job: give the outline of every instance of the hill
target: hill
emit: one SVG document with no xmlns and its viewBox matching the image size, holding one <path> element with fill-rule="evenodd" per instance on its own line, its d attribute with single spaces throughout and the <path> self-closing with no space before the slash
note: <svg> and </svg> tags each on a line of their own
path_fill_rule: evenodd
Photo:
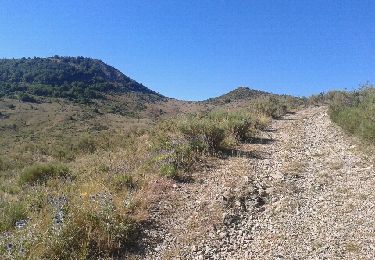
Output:
<svg viewBox="0 0 375 260">
<path fill-rule="evenodd" d="M 93 99 L 103 99 L 108 94 L 119 94 L 132 92 L 144 94 L 150 94 L 159 98 L 163 96 L 151 90 L 120 72 L 120 71 L 106 64 L 100 60 L 90 58 L 78 57 L 69 57 L 53 56 L 55 57 L 41 58 L 0 59 L 0 96 L 11 97 L 15 97 L 25 101 L 33 101 L 33 96 L 65 98 L 76 101 L 87 101 Z"/>
<path fill-rule="evenodd" d="M 262 96 L 267 96 L 272 94 L 267 92 L 251 89 L 247 87 L 239 87 L 227 93 L 215 98 L 211 98 L 204 101 L 204 102 L 218 104 L 224 104 L 238 101 L 249 100 Z"/>
</svg>

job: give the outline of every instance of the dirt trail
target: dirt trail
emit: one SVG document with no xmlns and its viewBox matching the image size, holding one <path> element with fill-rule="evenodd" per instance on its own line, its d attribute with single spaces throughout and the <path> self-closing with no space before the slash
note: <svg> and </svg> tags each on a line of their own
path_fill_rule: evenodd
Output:
<svg viewBox="0 0 375 260">
<path fill-rule="evenodd" d="M 256 144 L 245 144 L 232 156 L 218 161 L 216 166 L 203 172 L 194 173 L 194 183 L 176 184 L 152 213 L 152 217 L 157 225 L 147 230 L 147 234 L 145 254 L 139 257 L 149 259 L 375 259 L 375 173 L 373 158 L 367 158 L 339 128 L 331 123 L 324 107 L 307 109 L 273 122 L 270 128 Z"/>
</svg>

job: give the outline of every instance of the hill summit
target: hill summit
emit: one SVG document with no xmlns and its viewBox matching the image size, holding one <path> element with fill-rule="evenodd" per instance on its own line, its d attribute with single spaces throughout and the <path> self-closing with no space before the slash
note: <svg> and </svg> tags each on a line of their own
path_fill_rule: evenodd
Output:
<svg viewBox="0 0 375 260">
<path fill-rule="evenodd" d="M 78 57 L 70 57 L 52 56 L 54 57 L 42 58 L 0 59 L 0 96 L 13 96 L 29 94 L 39 96 L 68 98 L 74 100 L 98 98 L 103 98 L 105 94 L 134 92 L 162 96 L 125 75 L 118 70 L 100 60 L 90 58 Z"/>
<path fill-rule="evenodd" d="M 271 95 L 273 94 L 263 91 L 251 89 L 248 87 L 243 87 L 243 86 L 235 89 L 225 94 L 215 98 L 211 98 L 206 100 L 205 102 L 218 103 L 229 103 L 234 101 L 247 100 L 253 99 L 258 97 L 261 96 L 267 95 Z"/>
</svg>

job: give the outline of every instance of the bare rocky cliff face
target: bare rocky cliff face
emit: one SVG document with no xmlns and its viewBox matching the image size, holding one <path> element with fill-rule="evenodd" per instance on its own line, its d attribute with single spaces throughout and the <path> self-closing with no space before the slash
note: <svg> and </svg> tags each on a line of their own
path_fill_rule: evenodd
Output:
<svg viewBox="0 0 375 260">
<path fill-rule="evenodd" d="M 354 141 L 349 139 L 341 130 L 330 121 L 325 106 L 307 109 L 274 121 L 268 131 L 264 132 L 264 138 L 253 144 L 245 144 L 227 158 L 218 160 L 213 168 L 208 168 L 193 174 L 194 182 L 179 184 L 170 182 L 171 188 L 166 191 L 164 198 L 152 211 L 152 219 L 155 224 L 145 232 L 143 253 L 139 257 L 143 259 L 375 259 L 375 181 L 374 158 L 370 158 L 360 151 Z"/>
</svg>

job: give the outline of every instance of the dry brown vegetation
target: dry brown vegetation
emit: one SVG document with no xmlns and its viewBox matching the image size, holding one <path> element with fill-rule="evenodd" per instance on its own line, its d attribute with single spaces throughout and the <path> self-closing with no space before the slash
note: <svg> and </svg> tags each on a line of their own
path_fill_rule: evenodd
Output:
<svg viewBox="0 0 375 260">
<path fill-rule="evenodd" d="M 183 102 L 172 100 L 142 103 L 143 107 L 135 111 L 136 103 L 128 104 L 137 114 L 123 114 L 116 107 L 133 98 L 113 97 L 112 104 L 83 104 L 71 103 L 65 100 L 54 100 L 49 103 L 27 103 L 4 98 L 0 102 L 1 153 L 0 158 L 0 233 L 0 253 L 5 258 L 45 258 L 52 259 L 112 257 L 127 254 L 137 243 L 137 238 L 143 224 L 147 222 L 149 208 L 161 198 L 163 191 L 176 181 L 187 181 L 191 170 L 207 158 L 225 153 L 240 142 L 249 142 L 257 136 L 257 132 L 265 128 L 271 117 L 277 117 L 287 112 L 291 103 L 289 98 L 262 97 L 240 109 L 217 108 L 210 104 Z"/>
</svg>

